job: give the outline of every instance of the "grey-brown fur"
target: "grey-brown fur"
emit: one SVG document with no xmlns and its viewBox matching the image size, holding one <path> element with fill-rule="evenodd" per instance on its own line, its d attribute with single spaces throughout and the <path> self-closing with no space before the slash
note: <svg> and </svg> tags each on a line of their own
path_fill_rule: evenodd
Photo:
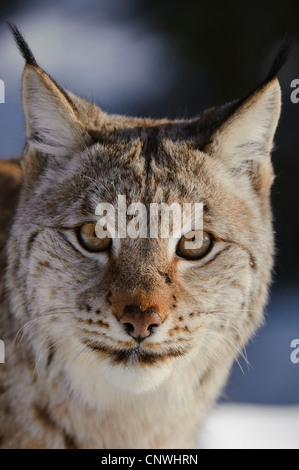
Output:
<svg viewBox="0 0 299 470">
<path fill-rule="evenodd" d="M 262 321 L 272 269 L 273 241 L 269 195 L 273 174 L 269 155 L 280 109 L 280 94 L 277 78 L 272 77 L 223 119 L 217 119 L 217 110 L 212 110 L 191 121 L 155 120 L 108 115 L 97 107 L 63 90 L 36 64 L 27 62 L 23 77 L 23 101 L 26 118 L 27 142 L 22 159 L 22 183 L 17 172 L 12 178 L 9 166 L 3 167 L 4 188 L 14 184 L 16 198 L 10 206 L 6 219 L 12 230 L 2 232 L 1 264 L 8 267 L 1 280 L 0 335 L 6 346 L 6 364 L 0 364 L 0 448 L 163 448 L 192 446 L 198 426 L 224 385 L 234 360 Z M 77 231 L 81 225 L 96 220 L 95 207 L 100 200 L 115 204 L 119 194 L 127 196 L 127 202 L 204 202 L 204 229 L 214 236 L 214 251 L 201 261 L 186 261 L 170 253 L 168 239 L 123 239 L 118 250 L 103 254 L 89 253 L 79 244 Z M 157 305 L 163 324 L 139 345 L 119 324 L 120 311 L 133 300 L 144 308 Z M 224 108 L 218 108 L 218 117 L 223 115 Z M 2 199 L 1 212 L 8 202 Z"/>
</svg>

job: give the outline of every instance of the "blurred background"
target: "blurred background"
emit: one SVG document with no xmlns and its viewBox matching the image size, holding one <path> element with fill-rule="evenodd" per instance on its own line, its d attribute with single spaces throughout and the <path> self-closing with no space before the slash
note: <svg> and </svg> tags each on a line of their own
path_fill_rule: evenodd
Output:
<svg viewBox="0 0 299 470">
<path fill-rule="evenodd" d="M 63 86 L 95 102 L 109 112 L 156 117 L 192 117 L 204 109 L 245 95 L 265 77 L 281 41 L 288 36 L 293 42 L 291 57 L 280 75 L 283 97 L 283 112 L 277 133 L 273 161 L 277 177 L 273 190 L 273 201 L 277 248 L 275 277 L 265 325 L 247 348 L 249 367 L 240 359 L 241 367 L 236 365 L 221 399 L 221 403 L 240 403 L 282 406 L 299 404 L 299 365 L 291 362 L 291 341 L 299 336 L 299 223 L 297 206 L 299 202 L 299 143 L 298 133 L 299 105 L 291 102 L 291 81 L 299 78 L 299 2 L 295 1 L 203 2 L 196 0 L 73 0 L 32 0 L 6 1 L 0 0 L 0 16 L 16 23 L 27 39 L 39 63 Z M 1 159 L 20 154 L 25 141 L 24 120 L 21 103 L 21 78 L 23 63 L 5 23 L 0 20 L 0 77 L 5 83 L 5 104 L 0 104 L 0 127 Z"/>
</svg>

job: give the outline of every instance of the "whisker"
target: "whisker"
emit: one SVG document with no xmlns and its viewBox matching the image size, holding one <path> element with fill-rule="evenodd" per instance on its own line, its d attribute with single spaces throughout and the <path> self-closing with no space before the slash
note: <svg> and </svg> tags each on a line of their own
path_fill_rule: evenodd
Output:
<svg viewBox="0 0 299 470">
<path fill-rule="evenodd" d="M 237 345 L 235 341 L 228 337 L 220 334 L 219 332 L 211 330 L 208 327 L 207 330 L 208 334 L 215 336 L 218 338 L 220 337 L 221 339 L 227 343 L 229 343 L 230 348 L 231 346 L 231 351 L 235 352 L 234 351 L 234 350 L 240 355 L 245 362 L 248 368 L 252 367 L 247 358 Z M 243 374 L 245 375 L 244 371 L 240 363 L 236 357 L 235 359 L 239 366 Z"/>
<path fill-rule="evenodd" d="M 25 323 L 17 332 L 13 341 L 13 347 L 15 347 L 17 342 L 17 347 L 19 347 L 21 341 L 25 334 L 27 334 L 30 330 L 32 328 L 37 324 L 42 321 L 49 320 L 49 318 L 54 318 L 59 316 L 60 315 L 73 315 L 73 313 L 68 310 L 64 311 L 60 309 L 57 309 L 57 313 L 49 313 L 30 320 Z M 59 310 L 59 315 L 58 313 Z"/>
</svg>

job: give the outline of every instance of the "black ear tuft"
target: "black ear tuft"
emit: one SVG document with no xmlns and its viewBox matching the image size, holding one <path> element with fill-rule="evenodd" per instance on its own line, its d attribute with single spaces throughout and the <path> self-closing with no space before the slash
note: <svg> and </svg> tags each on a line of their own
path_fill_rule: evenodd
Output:
<svg viewBox="0 0 299 470">
<path fill-rule="evenodd" d="M 36 66 L 38 65 L 32 52 L 24 38 L 18 29 L 16 25 L 7 20 L 5 20 L 7 23 L 13 35 L 19 49 L 21 53 L 27 64 Z"/>
<path fill-rule="evenodd" d="M 281 45 L 275 58 L 273 62 L 269 72 L 266 78 L 263 83 L 264 84 L 265 84 L 273 80 L 278 74 L 286 62 L 290 54 L 291 46 L 291 41 L 287 39 L 285 39 Z"/>
<path fill-rule="evenodd" d="M 247 94 L 244 98 L 235 100 L 227 104 L 206 110 L 200 117 L 200 123 L 203 134 L 203 141 L 204 143 L 200 149 L 204 150 L 205 146 L 210 143 L 212 134 L 216 131 L 248 100 L 256 93 L 261 90 L 276 77 L 286 62 L 290 54 L 292 43 L 290 39 L 285 39 L 280 46 L 272 65 L 265 79 L 255 88 Z"/>
</svg>

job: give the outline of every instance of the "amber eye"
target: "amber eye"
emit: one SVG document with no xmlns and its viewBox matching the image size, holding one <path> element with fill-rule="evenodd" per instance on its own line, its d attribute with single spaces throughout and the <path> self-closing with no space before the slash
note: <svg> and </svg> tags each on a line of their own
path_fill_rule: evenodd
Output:
<svg viewBox="0 0 299 470">
<path fill-rule="evenodd" d="M 87 223 L 80 227 L 79 233 L 79 237 L 82 245 L 90 251 L 95 252 L 101 252 L 107 250 L 110 246 L 112 242 L 111 238 L 108 235 L 104 238 L 100 238 L 96 236 L 95 229 L 96 225 L 92 223 Z"/>
<path fill-rule="evenodd" d="M 204 231 L 193 231 L 184 235 L 180 240 L 177 246 L 176 252 L 178 256 L 190 260 L 197 260 L 203 258 L 210 250 L 212 246 L 212 236 Z"/>
</svg>

